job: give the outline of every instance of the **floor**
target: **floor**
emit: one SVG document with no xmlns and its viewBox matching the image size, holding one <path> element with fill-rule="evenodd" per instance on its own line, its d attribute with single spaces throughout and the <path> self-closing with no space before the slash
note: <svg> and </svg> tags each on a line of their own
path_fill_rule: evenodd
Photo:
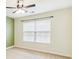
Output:
<svg viewBox="0 0 79 59">
<path fill-rule="evenodd" d="M 7 51 L 6 54 L 6 59 L 72 59 L 70 58 L 64 57 L 50 54 L 47 54 L 39 52 L 28 50 L 17 48 L 13 48 L 5 50 Z"/>
</svg>

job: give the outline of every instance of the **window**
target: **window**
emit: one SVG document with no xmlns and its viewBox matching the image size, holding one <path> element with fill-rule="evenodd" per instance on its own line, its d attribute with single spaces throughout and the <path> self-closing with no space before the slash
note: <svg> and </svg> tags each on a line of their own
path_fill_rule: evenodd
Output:
<svg viewBox="0 0 79 59">
<path fill-rule="evenodd" d="M 51 20 L 49 18 L 45 19 L 33 20 L 23 22 L 23 40 L 26 41 L 33 42 L 46 43 L 50 43 L 51 35 Z"/>
</svg>

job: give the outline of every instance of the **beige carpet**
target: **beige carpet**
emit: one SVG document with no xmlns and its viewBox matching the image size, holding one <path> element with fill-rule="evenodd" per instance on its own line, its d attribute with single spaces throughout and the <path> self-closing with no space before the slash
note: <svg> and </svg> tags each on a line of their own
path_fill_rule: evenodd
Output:
<svg viewBox="0 0 79 59">
<path fill-rule="evenodd" d="M 70 59 L 70 58 L 58 56 L 49 54 L 42 53 L 28 50 L 26 50 L 18 48 L 10 48 L 12 49 L 7 49 L 6 55 L 6 59 Z"/>
</svg>

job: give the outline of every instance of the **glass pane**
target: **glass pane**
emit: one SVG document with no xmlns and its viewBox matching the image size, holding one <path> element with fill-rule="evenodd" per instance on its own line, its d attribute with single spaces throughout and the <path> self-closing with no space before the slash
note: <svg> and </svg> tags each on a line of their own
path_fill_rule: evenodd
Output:
<svg viewBox="0 0 79 59">
<path fill-rule="evenodd" d="M 46 20 L 48 19 L 44 20 L 37 20 L 36 23 L 36 31 L 50 31 L 50 30 L 51 26 L 50 28 L 51 22 L 51 20 Z"/>
<path fill-rule="evenodd" d="M 23 31 L 34 31 L 34 21 L 27 21 L 29 22 L 24 22 L 23 25 Z"/>
<path fill-rule="evenodd" d="M 45 43 L 50 43 L 50 33 L 46 33 L 48 32 L 44 33 L 36 33 L 36 42 Z"/>
<path fill-rule="evenodd" d="M 28 41 L 33 42 L 34 40 L 34 33 L 32 32 L 28 32 L 30 33 L 24 33 L 23 35 L 23 39 L 24 41 Z"/>
</svg>

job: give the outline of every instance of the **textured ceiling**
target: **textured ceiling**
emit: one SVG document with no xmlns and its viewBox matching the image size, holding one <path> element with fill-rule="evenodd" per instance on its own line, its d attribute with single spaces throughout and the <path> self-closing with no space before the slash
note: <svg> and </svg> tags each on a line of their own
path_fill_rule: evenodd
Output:
<svg viewBox="0 0 79 59">
<path fill-rule="evenodd" d="M 16 17 L 21 17 L 25 16 L 32 15 L 39 13 L 47 12 L 48 11 L 60 9 L 64 8 L 71 7 L 72 3 L 72 0 L 24 0 L 24 5 L 26 6 L 30 4 L 34 4 L 35 2 L 36 6 L 36 7 L 25 9 L 29 12 L 25 13 L 21 13 L 15 14 L 17 13 L 13 14 L 12 12 L 16 10 L 17 9 L 6 9 L 7 16 L 15 18 Z M 8 6 L 12 7 L 15 7 L 17 3 L 16 4 L 17 0 L 7 0 L 7 5 L 5 6 L 10 7 Z M 34 13 L 31 12 L 34 11 Z"/>
</svg>

